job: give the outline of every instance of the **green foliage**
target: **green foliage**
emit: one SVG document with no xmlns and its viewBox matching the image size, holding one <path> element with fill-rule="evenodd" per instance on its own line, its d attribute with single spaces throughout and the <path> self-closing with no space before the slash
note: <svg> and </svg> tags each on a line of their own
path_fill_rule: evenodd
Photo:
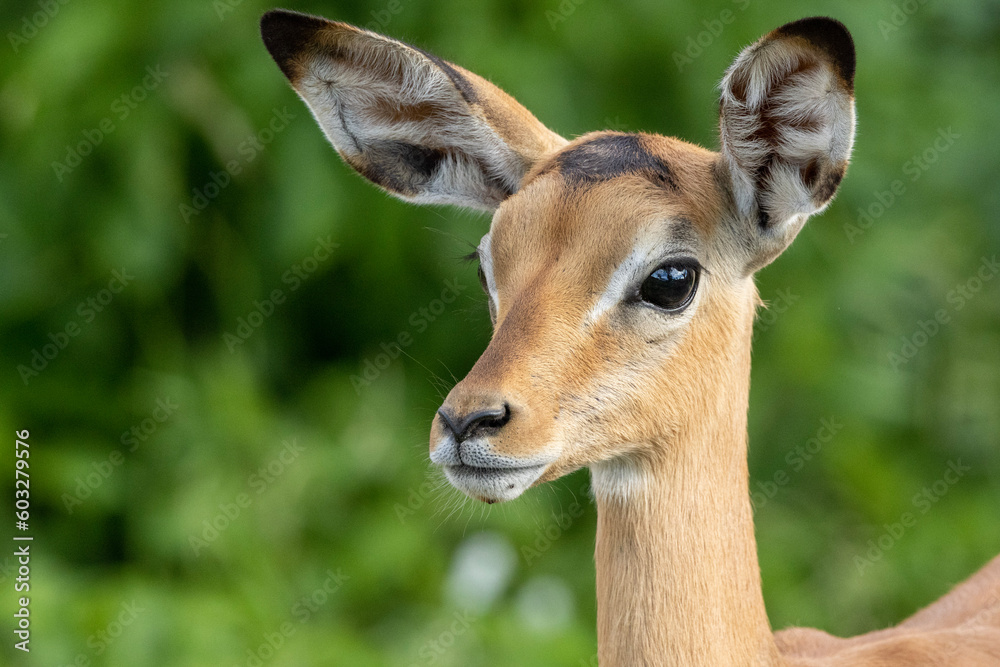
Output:
<svg viewBox="0 0 1000 667">
<path fill-rule="evenodd" d="M 592 553 L 594 520 L 585 471 L 488 510 L 461 498 L 427 467 L 426 431 L 443 392 L 469 369 L 489 338 L 489 321 L 473 268 L 459 260 L 488 228 L 488 218 L 456 210 L 409 207 L 378 192 L 343 166 L 267 55 L 256 24 L 268 4 L 257 0 L 52 2 L 6 3 L 0 77 L 0 354 L 0 432 L 7 434 L 4 470 L 12 470 L 14 430 L 31 431 L 33 664 L 178 665 L 289 665 L 588 665 L 596 649 Z M 357 3 L 294 3 L 295 8 L 362 25 L 383 19 L 384 31 L 490 77 L 565 137 L 604 127 L 672 134 L 715 148 L 715 84 L 739 48 L 786 21 L 816 13 L 837 16 L 851 28 L 858 46 L 858 134 L 853 164 L 837 200 L 759 280 L 761 295 L 776 306 L 757 327 L 751 405 L 751 465 L 765 593 L 774 627 L 809 623 L 840 635 L 892 624 L 946 591 L 997 552 L 998 434 L 1000 430 L 1000 279 L 975 283 L 982 261 L 1000 252 L 996 111 L 999 107 L 1000 16 L 990 1 L 848 3 L 663 2 L 375 0 Z M 473 604 L 454 583 L 461 549 L 482 533 L 497 561 L 496 595 Z M 412 342 L 366 385 L 354 380 L 403 332 Z M 447 280 L 468 288 L 438 317 L 411 316 L 437 299 Z M 951 460 L 971 468 L 956 484 L 933 491 Z M 888 541 L 905 512 L 916 515 L 915 525 Z M 0 580 L 9 591 L 14 577 L 0 555 Z M 819 438 L 823 419 L 840 424 L 832 438 Z"/>
</svg>

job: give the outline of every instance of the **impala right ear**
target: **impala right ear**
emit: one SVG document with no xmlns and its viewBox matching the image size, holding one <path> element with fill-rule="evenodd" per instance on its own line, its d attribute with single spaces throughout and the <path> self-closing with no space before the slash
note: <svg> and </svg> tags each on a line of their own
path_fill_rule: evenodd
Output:
<svg viewBox="0 0 1000 667">
<path fill-rule="evenodd" d="M 728 70 L 721 85 L 720 118 L 723 169 L 735 202 L 740 246 L 748 250 L 746 269 L 749 274 L 770 262 L 791 243 L 808 217 L 822 210 L 832 199 L 847 168 L 854 137 L 854 94 L 855 50 L 850 33 L 840 22 L 827 18 L 808 18 L 778 28 L 744 50 Z"/>
<path fill-rule="evenodd" d="M 537 161 L 568 142 L 549 130 L 511 97 L 482 78 L 409 45 L 345 24 L 284 10 L 272 10 L 263 15 L 260 26 L 265 46 L 301 98 L 305 101 L 335 149 L 351 167 L 395 196 L 418 203 L 444 203 L 491 210 L 519 189 L 522 178 Z"/>
</svg>

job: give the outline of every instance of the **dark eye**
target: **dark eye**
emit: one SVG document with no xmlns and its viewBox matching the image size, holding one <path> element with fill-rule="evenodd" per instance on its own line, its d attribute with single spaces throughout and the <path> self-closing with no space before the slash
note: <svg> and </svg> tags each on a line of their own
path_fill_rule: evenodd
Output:
<svg viewBox="0 0 1000 667">
<path fill-rule="evenodd" d="M 489 289 L 484 271 L 481 265 L 478 268 L 478 277 L 483 290 L 488 298 L 488 304 L 491 321 L 495 326 L 497 316 L 496 307 Z"/>
<path fill-rule="evenodd" d="M 696 290 L 698 279 L 698 268 L 696 264 L 679 262 L 664 265 L 652 273 L 642 284 L 639 291 L 639 296 L 643 301 L 668 311 L 677 311 L 682 309 L 690 303 Z"/>
<path fill-rule="evenodd" d="M 485 273 L 481 265 L 477 267 L 478 278 L 483 290 L 488 294 L 489 292 L 487 283 Z"/>
</svg>

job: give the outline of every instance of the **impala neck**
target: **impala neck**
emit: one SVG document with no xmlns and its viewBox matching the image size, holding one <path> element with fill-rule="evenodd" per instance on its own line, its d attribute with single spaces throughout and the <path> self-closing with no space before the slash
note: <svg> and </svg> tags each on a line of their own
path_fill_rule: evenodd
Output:
<svg viewBox="0 0 1000 667">
<path fill-rule="evenodd" d="M 599 650 L 601 667 L 649 665 L 707 666 L 781 665 L 764 607 L 748 484 L 746 412 L 749 387 L 749 340 L 746 345 L 745 382 L 737 381 L 716 393 L 697 423 L 685 425 L 670 441 L 646 447 L 657 455 L 591 466 L 598 512 L 596 551 Z"/>
</svg>

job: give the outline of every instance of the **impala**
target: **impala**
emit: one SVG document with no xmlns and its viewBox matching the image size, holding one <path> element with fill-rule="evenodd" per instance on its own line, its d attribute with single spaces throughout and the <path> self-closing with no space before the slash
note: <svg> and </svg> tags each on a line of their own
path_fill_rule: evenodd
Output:
<svg viewBox="0 0 1000 667">
<path fill-rule="evenodd" d="M 744 50 L 724 75 L 720 105 L 720 153 L 651 133 L 593 132 L 569 141 L 549 130 L 511 97 L 481 77 L 410 45 L 348 25 L 277 9 L 264 15 L 261 25 L 265 45 L 344 161 L 392 195 L 417 203 L 448 203 L 492 212 L 492 224 L 476 250 L 495 332 L 487 348 L 467 376 L 452 389 L 432 421 L 430 458 L 460 491 L 486 502 L 511 500 L 532 487 L 588 465 L 598 512 L 596 551 L 599 656 L 602 665 L 863 665 L 1000 665 L 1000 557 L 936 603 L 893 628 L 845 639 L 802 627 L 772 633 L 763 602 L 748 483 L 747 423 L 752 327 L 759 300 L 753 276 L 787 247 L 810 216 L 827 207 L 845 173 L 853 142 L 855 53 L 852 38 L 842 23 L 826 18 L 808 18 L 778 28 Z"/>
</svg>

